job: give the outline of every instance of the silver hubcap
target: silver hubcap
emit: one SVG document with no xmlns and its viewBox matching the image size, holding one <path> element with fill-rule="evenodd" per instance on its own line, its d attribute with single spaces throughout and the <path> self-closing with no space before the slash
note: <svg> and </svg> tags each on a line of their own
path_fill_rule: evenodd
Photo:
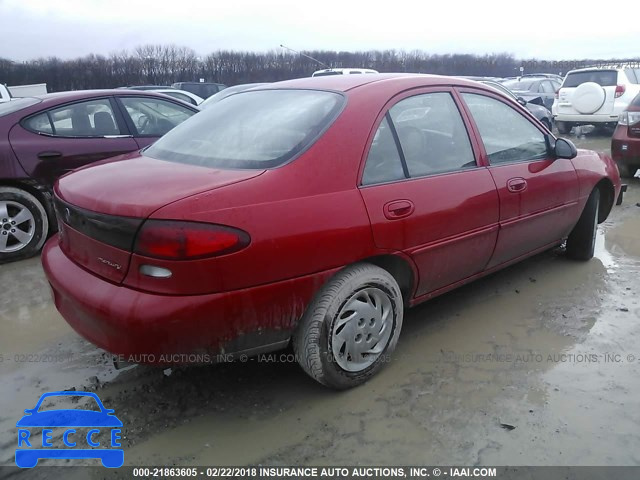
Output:
<svg viewBox="0 0 640 480">
<path fill-rule="evenodd" d="M 392 303 L 387 294 L 375 287 L 370 287 L 359 291 L 346 301 L 334 320 L 331 335 L 332 354 L 337 364 L 343 369 L 350 372 L 357 372 L 363 370 L 373 364 L 386 347 L 393 329 L 394 315 Z"/>
<path fill-rule="evenodd" d="M 26 207 L 19 203 L 11 201 L 0 201 L 0 253 L 8 253 L 17 251 L 28 245 L 34 236 L 35 232 L 35 220 L 33 215 Z"/>
</svg>

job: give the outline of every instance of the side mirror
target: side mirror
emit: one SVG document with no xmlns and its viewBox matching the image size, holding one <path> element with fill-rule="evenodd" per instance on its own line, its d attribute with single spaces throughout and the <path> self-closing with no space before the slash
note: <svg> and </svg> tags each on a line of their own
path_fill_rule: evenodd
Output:
<svg viewBox="0 0 640 480">
<path fill-rule="evenodd" d="M 555 143 L 554 149 L 554 153 L 556 158 L 572 159 L 577 156 L 577 149 L 573 143 L 569 140 L 562 138 L 558 138 Z"/>
<path fill-rule="evenodd" d="M 517 101 L 520 105 L 525 106 L 526 106 L 527 102 L 525 99 L 519 96 L 517 97 Z"/>
</svg>

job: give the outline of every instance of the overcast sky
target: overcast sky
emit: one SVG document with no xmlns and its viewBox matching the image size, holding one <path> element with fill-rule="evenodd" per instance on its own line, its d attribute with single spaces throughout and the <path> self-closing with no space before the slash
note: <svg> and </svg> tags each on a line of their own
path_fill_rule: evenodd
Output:
<svg viewBox="0 0 640 480">
<path fill-rule="evenodd" d="M 278 49 L 281 43 L 297 50 L 323 50 L 420 49 L 430 53 L 512 53 L 518 58 L 535 58 L 549 60 L 591 58 L 631 58 L 640 55 L 640 27 L 634 19 L 627 23 L 624 18 L 636 19 L 640 9 L 636 0 L 604 3 L 555 1 L 489 0 L 476 1 L 380 0 L 357 1 L 347 0 L 264 0 L 260 1 L 238 0 L 0 0 L 0 57 L 19 61 L 52 56 L 71 58 L 94 53 L 105 54 L 146 44 L 172 44 L 191 47 L 201 56 L 219 49 L 263 51 Z"/>
</svg>

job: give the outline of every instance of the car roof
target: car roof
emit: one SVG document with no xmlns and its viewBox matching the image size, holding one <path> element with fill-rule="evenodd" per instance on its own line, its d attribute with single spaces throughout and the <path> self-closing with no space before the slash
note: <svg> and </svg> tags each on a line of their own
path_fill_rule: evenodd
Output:
<svg viewBox="0 0 640 480">
<path fill-rule="evenodd" d="M 424 74 L 398 73 L 378 73 L 380 74 L 356 75 L 343 75 L 312 77 L 307 77 L 273 83 L 256 89 L 271 89 L 292 88 L 320 90 L 332 90 L 342 92 L 346 92 L 366 85 L 370 85 L 380 83 L 401 85 L 406 84 L 410 89 L 409 85 L 416 84 L 415 86 L 458 85 L 463 86 L 478 87 L 478 83 L 458 77 Z"/>
</svg>

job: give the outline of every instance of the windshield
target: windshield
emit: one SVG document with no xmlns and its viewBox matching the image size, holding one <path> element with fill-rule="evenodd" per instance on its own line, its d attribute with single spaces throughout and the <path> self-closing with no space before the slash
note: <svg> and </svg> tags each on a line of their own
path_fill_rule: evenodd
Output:
<svg viewBox="0 0 640 480">
<path fill-rule="evenodd" d="M 0 103 L 0 117 L 13 113 L 41 102 L 41 100 L 36 98 L 20 98 L 4 103 Z"/>
<path fill-rule="evenodd" d="M 178 126 L 147 149 L 144 154 L 152 158 L 215 168 L 237 168 L 260 169 L 279 166 L 306 149 L 335 118 L 344 102 L 340 94 L 324 91 L 302 90 L 263 90 L 242 92 L 231 96 L 207 109 Z"/>
<path fill-rule="evenodd" d="M 536 80 L 538 79 L 532 80 L 521 80 L 510 80 L 503 82 L 503 85 L 511 90 L 524 91 L 529 91 L 534 84 L 540 80 Z"/>
</svg>

